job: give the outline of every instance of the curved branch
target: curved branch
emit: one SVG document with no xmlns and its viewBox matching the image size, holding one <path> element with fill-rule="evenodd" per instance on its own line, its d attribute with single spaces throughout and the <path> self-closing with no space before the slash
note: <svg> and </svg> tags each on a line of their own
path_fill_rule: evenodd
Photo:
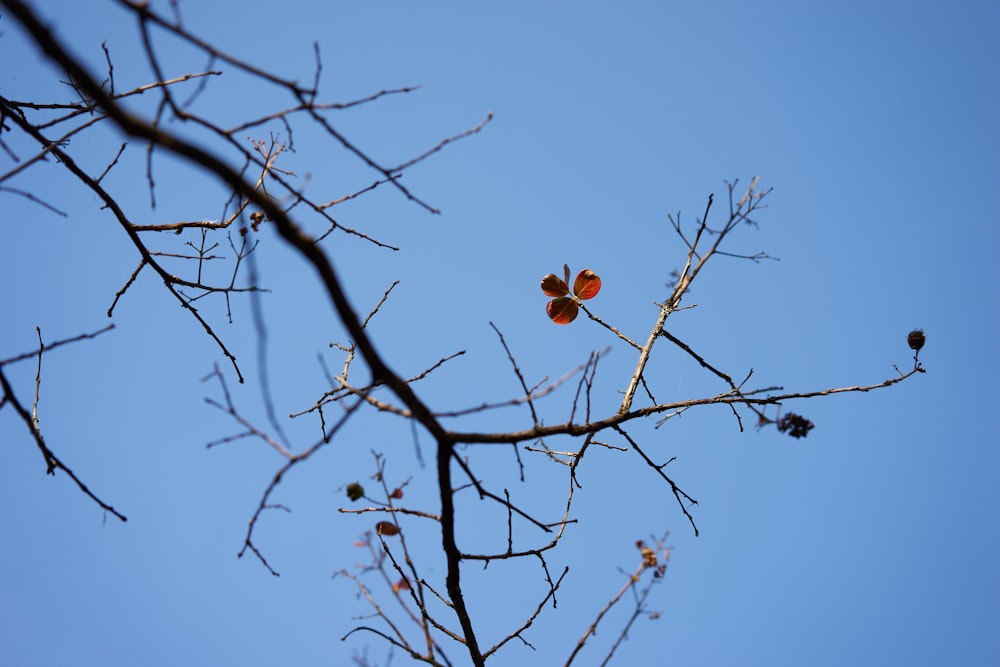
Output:
<svg viewBox="0 0 1000 667">
<path fill-rule="evenodd" d="M 400 376 L 393 372 L 377 350 L 347 298 L 339 278 L 329 258 L 286 214 L 274 200 L 244 181 L 238 173 L 219 158 L 191 142 L 153 125 L 124 110 L 56 40 L 53 31 L 43 25 L 22 0 L 2 0 L 49 58 L 65 70 L 94 101 L 125 133 L 145 140 L 187 160 L 213 174 L 239 194 L 257 206 L 274 222 L 280 236 L 315 269 L 340 319 L 368 365 L 374 381 L 384 383 L 411 411 L 413 416 L 434 438 L 437 444 L 437 463 L 439 491 L 442 505 L 441 518 L 443 546 L 447 562 L 447 589 L 465 636 L 467 648 L 474 665 L 482 665 L 483 661 L 463 597 L 460 582 L 460 553 L 456 543 L 450 466 L 454 441 L 429 408 Z M 150 15 L 143 3 L 125 3 L 146 15 Z M 315 112 L 314 117 L 328 129 L 333 129 Z M 292 83 L 288 85 L 300 95 L 304 92 Z M 235 364 L 235 358 L 223 347 L 224 351 Z M 136 233 L 125 227 L 132 237 Z M 151 265 L 153 258 L 144 256 Z M 393 185 L 402 188 L 394 179 Z M 338 133 L 334 136 L 344 141 Z"/>
</svg>

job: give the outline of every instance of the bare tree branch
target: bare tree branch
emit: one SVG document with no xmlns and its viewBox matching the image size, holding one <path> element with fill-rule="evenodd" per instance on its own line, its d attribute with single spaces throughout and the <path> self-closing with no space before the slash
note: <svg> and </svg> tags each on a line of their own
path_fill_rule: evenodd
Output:
<svg viewBox="0 0 1000 667">
<path fill-rule="evenodd" d="M 337 244 L 327 241 L 336 230 L 394 252 L 398 248 L 333 218 L 332 208 L 385 186 L 431 214 L 439 211 L 402 183 L 401 175 L 455 142 L 481 132 L 493 116 L 411 155 L 377 161 L 336 126 L 334 112 L 414 91 L 415 87 L 387 89 L 347 102 L 319 102 L 323 61 L 314 43 L 315 68 L 309 84 L 270 72 L 222 51 L 184 26 L 176 2 L 172 19 L 138 0 L 115 0 L 135 18 L 141 52 L 157 80 L 119 94 L 110 51 L 101 44 L 108 75 L 99 82 L 24 0 L 0 0 L 52 62 L 64 72 L 73 102 L 19 102 L 0 96 L 0 130 L 18 133 L 32 148 L 20 159 L 21 144 L 0 142 L 13 164 L 0 178 L 0 183 L 54 159 L 111 212 L 139 255 L 120 269 L 131 273 L 113 299 L 107 316 L 139 277 L 156 277 L 208 335 L 243 383 L 244 377 L 233 354 L 198 307 L 202 299 L 223 299 L 230 323 L 234 312 L 229 300 L 245 293 L 251 301 L 264 418 L 242 413 L 218 366 L 204 379 L 217 379 L 223 397 L 205 402 L 231 419 L 234 431 L 206 445 L 263 446 L 277 457 L 276 467 L 253 510 L 238 556 L 251 552 L 271 575 L 279 575 L 255 539 L 260 521 L 269 510 L 292 511 L 280 501 L 279 487 L 289 472 L 335 440 L 345 441 L 345 425 L 363 414 L 380 418 L 385 412 L 408 421 L 421 468 L 421 430 L 435 442 L 433 477 L 438 508 L 426 509 L 402 498 L 410 479 L 394 486 L 386 480 L 386 457 L 374 452 L 379 493 L 366 494 L 355 480 L 345 487 L 349 500 L 367 499 L 365 507 L 338 511 L 378 522 L 356 545 L 367 549 L 372 560 L 357 574 L 341 570 L 370 609 L 365 621 L 346 634 L 371 633 L 425 665 L 452 665 L 444 649 L 458 645 L 476 667 L 516 641 L 533 649 L 531 629 L 564 583 L 568 568 L 554 565 L 556 548 L 577 517 L 572 512 L 586 453 L 592 445 L 655 471 L 698 536 L 692 507 L 698 503 L 664 471 L 674 458 L 631 436 L 625 426 L 648 417 L 658 427 L 671 417 L 701 406 L 723 406 L 743 429 L 742 412 L 756 413 L 758 427 L 771 424 L 802 438 L 813 424 L 792 412 L 772 421 L 764 409 L 796 400 L 886 388 L 924 371 L 917 357 L 925 336 L 909 336 L 915 366 L 879 383 L 808 391 L 748 386 L 753 370 L 740 381 L 664 328 L 709 260 L 718 255 L 757 262 L 772 258 L 765 252 L 733 252 L 729 237 L 741 226 L 754 226 L 770 189 L 761 189 L 755 177 L 744 191 L 728 182 L 728 213 L 718 211 L 710 194 L 701 218 L 682 226 L 680 213 L 667 217 L 686 249 L 684 262 L 665 300 L 649 313 L 653 324 L 644 342 L 594 314 L 574 291 L 568 298 L 636 360 L 628 375 L 612 380 L 625 388 L 611 413 L 603 411 L 607 348 L 589 353 L 585 362 L 551 382 L 548 375 L 531 382 L 512 350 L 518 348 L 491 322 L 518 384 L 506 400 L 478 401 L 474 395 L 459 409 L 430 404 L 424 378 L 465 354 L 464 350 L 414 366 L 426 370 L 407 376 L 394 370 L 400 360 L 381 352 L 369 322 L 388 301 L 398 281 L 393 281 L 363 319 L 351 304 L 334 260 Z M 323 355 L 319 362 L 325 385 L 293 418 L 315 413 L 321 434 L 303 447 L 286 434 L 277 413 L 268 370 L 269 336 L 256 273 L 261 228 L 270 227 L 316 276 L 347 337 L 329 347 L 344 355 L 341 373 L 332 374 Z M 149 188 L 151 209 L 169 184 L 157 184 L 156 156 L 167 155 L 224 186 L 224 207 L 217 219 L 186 219 L 143 225 L 116 198 L 106 176 L 117 166 L 129 142 L 145 146 L 146 171 L 135 178 Z M 192 103 L 221 72 L 212 69 L 169 79 L 158 41 L 165 34 L 202 57 L 234 68 L 265 90 L 288 96 L 277 109 L 247 111 L 249 118 L 220 124 L 195 112 Z M 523 559 L 536 569 L 539 588 L 503 637 L 480 646 L 486 634 L 470 613 L 464 567 Z M 42 345 L 39 331 L 39 351 L 0 361 L 1 409 L 8 405 L 22 418 L 45 461 L 48 474 L 62 468 L 88 497 L 124 521 L 125 517 L 96 497 L 47 447 L 38 425 Z M 306 124 L 337 150 L 345 150 L 363 173 L 377 172 L 369 186 L 349 185 L 338 194 L 307 195 L 308 176 L 300 178 L 284 161 L 294 157 L 293 133 Z M 664 536 L 653 548 L 637 542 L 643 561 L 594 618 L 565 663 L 573 663 L 607 617 L 632 591 L 636 606 L 604 658 L 608 663 L 638 617 L 646 613 L 645 601 L 665 570 Z M 725 385 L 714 395 L 661 401 L 666 390 L 647 372 L 655 344 L 666 340 Z M 106 120 L 128 137 L 95 178 L 75 157 L 66 142 Z M 503 516 L 496 521 L 495 545 L 475 548 L 459 545 L 467 518 L 456 509 L 455 495 Z M 32 413 L 18 399 L 3 369 L 7 364 L 38 357 Z M 530 472 L 551 463 L 566 485 L 553 500 L 539 501 L 530 491 Z M 439 530 L 440 551 L 431 567 L 417 557 L 409 531 Z M 516 430 L 465 430 L 476 418 L 517 415 Z M 124 99 L 147 91 L 154 99 L 145 115 L 124 106 Z M 0 190 L 61 213 L 47 198 L 3 185 Z M 561 390 L 566 399 L 555 420 L 546 419 L 547 398 Z M 485 465 L 480 445 L 498 445 L 504 466 Z M 105 329 L 49 345 L 49 349 L 104 333 Z M 267 138 L 247 140 L 238 133 L 259 129 Z M 220 263 L 226 272 L 221 282 L 212 282 Z M 362 576 L 381 578 L 378 592 Z M 194 140 L 206 131 L 213 142 Z M 182 276 L 166 268 L 182 266 Z"/>
</svg>

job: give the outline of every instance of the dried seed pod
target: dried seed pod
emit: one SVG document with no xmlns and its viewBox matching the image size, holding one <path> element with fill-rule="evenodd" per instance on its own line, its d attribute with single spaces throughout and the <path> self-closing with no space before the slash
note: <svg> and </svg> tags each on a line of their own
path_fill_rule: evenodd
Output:
<svg viewBox="0 0 1000 667">
<path fill-rule="evenodd" d="M 922 329 L 915 329 L 908 333 L 907 340 L 908 344 L 911 349 L 918 351 L 923 347 L 926 341 L 926 337 Z"/>
</svg>

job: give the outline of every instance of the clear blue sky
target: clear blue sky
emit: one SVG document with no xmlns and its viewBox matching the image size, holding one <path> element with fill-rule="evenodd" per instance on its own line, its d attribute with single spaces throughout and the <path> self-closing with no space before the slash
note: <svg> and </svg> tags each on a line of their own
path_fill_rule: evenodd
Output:
<svg viewBox="0 0 1000 667">
<path fill-rule="evenodd" d="M 289 78 L 311 79 L 314 41 L 323 49 L 322 101 L 347 101 L 386 88 L 419 85 L 421 90 L 334 116 L 338 128 L 380 160 L 396 164 L 495 113 L 487 129 L 406 173 L 406 185 L 444 213 L 432 217 L 388 189 L 339 208 L 337 219 L 402 249 L 393 254 L 340 235 L 328 245 L 357 308 L 365 313 L 394 279 L 402 281 L 372 326 L 373 339 L 403 376 L 416 374 L 451 352 L 468 350 L 418 389 L 440 411 L 516 396 L 519 388 L 489 322 L 501 328 L 529 382 L 560 375 L 608 344 L 614 348 L 599 372 L 602 409 L 613 409 L 635 358 L 629 349 L 584 319 L 562 328 L 547 322 L 538 280 L 563 266 L 594 268 L 605 281 L 593 311 L 635 337 L 645 337 L 683 250 L 665 216 L 677 210 L 691 222 L 711 192 L 724 205 L 724 179 L 759 177 L 774 190 L 756 228 L 739 230 L 729 249 L 781 258 L 760 264 L 721 257 L 699 280 L 669 329 L 730 374 L 797 391 L 880 382 L 912 362 L 904 337 L 915 326 L 927 331 L 926 374 L 884 391 L 786 404 L 818 425 L 805 441 L 739 427 L 727 408 L 690 411 L 659 429 L 636 425 L 633 435 L 670 464 L 674 479 L 696 499 L 697 539 L 667 490 L 639 460 L 607 451 L 592 452 L 568 537 L 549 565 L 571 567 L 557 610 L 548 610 L 526 635 L 536 652 L 514 642 L 494 662 L 499 665 L 560 665 L 597 610 L 638 562 L 633 541 L 670 529 L 671 569 L 650 604 L 662 617 L 638 621 L 615 664 L 740 665 L 998 665 L 1000 457 L 995 425 L 997 262 L 996 181 L 1000 174 L 998 106 L 1000 4 L 988 2 L 329 3 L 180 2 L 186 26 L 220 47 Z M 406 424 L 374 414 L 284 481 L 274 499 L 294 511 L 266 515 L 256 540 L 282 577 L 274 578 L 252 558 L 236 559 L 247 522 L 280 460 L 261 443 L 246 441 L 206 451 L 205 444 L 239 430 L 204 402 L 218 387 L 198 382 L 219 362 L 241 407 L 263 426 L 254 333 L 248 300 L 235 298 L 231 325 L 220 299 L 199 302 L 251 379 L 239 388 L 218 350 L 150 275 L 144 275 L 117 306 L 112 334 L 44 356 L 39 415 L 47 443 L 100 495 L 129 516 L 127 525 L 108 519 L 63 476 L 48 477 L 35 447 L 10 409 L 0 410 L 0 665 L 348 665 L 353 649 L 384 665 L 386 647 L 375 637 L 339 641 L 364 611 L 348 582 L 329 575 L 362 559 L 352 543 L 371 521 L 341 514 L 341 486 L 372 474 L 371 449 L 383 453 L 411 503 L 435 511 L 433 479 L 419 466 Z M 48 342 L 103 327 L 110 303 L 139 260 L 93 195 L 48 162 L 2 184 L 41 195 L 69 217 L 0 191 L 4 243 L 0 253 L 0 359 L 34 349 L 36 324 Z M 313 278 L 276 239 L 264 233 L 259 261 L 278 414 L 307 408 L 326 387 L 317 354 L 339 369 L 330 341 L 346 342 Z M 119 90 L 152 80 L 136 50 L 134 23 L 112 3 L 36 2 L 52 27 L 97 69 L 107 39 Z M 220 218 L 219 186 L 162 158 L 157 165 L 157 209 L 149 212 L 142 148 L 133 147 L 107 181 L 141 222 Z M 538 570 L 491 567 L 486 578 L 470 574 L 474 618 L 491 646 L 543 590 Z M 4 11 L 0 16 L 0 94 L 16 100 L 68 100 L 66 89 Z M 306 177 L 317 198 L 333 199 L 375 180 L 357 161 L 304 133 L 282 166 Z M 217 63 L 226 76 L 212 81 L 196 110 L 233 121 L 291 104 Z M 721 390 L 696 364 L 664 352 L 652 378 L 661 400 L 691 398 Z M 540 465 L 511 490 L 557 517 L 564 482 Z M 120 139 L 97 127 L 68 147 L 95 174 L 113 158 Z M 505 548 L 505 529 L 480 520 L 475 500 L 463 496 L 468 543 Z M 169 77 L 201 69 L 205 61 L 162 36 L 157 43 Z M 464 425 L 506 430 L 530 425 L 526 413 L 514 411 Z M 5 368 L 29 402 L 35 369 L 32 361 Z M 285 426 L 298 447 L 313 442 L 317 425 L 300 419 Z M 612 620 L 578 664 L 596 664 L 617 627 Z M 512 458 L 468 448 L 469 457 L 513 475 Z M 562 421 L 568 396 L 542 403 L 548 422 Z M 413 545 L 429 558 L 439 546 L 431 530 Z M 161 249 L 178 253 L 192 237 L 156 239 Z M 0 153 L 0 174 L 13 165 Z"/>
</svg>

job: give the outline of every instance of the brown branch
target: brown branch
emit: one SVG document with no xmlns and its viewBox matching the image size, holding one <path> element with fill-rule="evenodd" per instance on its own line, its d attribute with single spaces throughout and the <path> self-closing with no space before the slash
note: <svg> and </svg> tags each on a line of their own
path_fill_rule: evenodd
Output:
<svg viewBox="0 0 1000 667">
<path fill-rule="evenodd" d="M 438 152 L 451 143 L 471 136 L 480 132 L 493 118 L 493 112 L 487 114 L 486 118 L 477 125 L 459 134 L 444 139 L 432 148 L 414 158 L 388 170 L 386 177 L 388 178 L 389 174 L 401 172 L 418 163 L 423 161 L 432 155 Z"/>
<path fill-rule="evenodd" d="M 235 134 L 257 126 L 265 124 L 271 121 L 284 118 L 292 114 L 309 109 L 326 110 L 344 110 L 372 102 L 389 95 L 410 93 L 419 90 L 419 85 L 394 89 L 383 90 L 359 99 L 344 103 L 333 103 L 317 104 L 312 101 L 285 109 L 241 124 L 226 130 L 227 134 Z"/>
<path fill-rule="evenodd" d="M 380 409 L 390 410 L 411 420 L 415 436 L 418 423 L 430 434 L 436 444 L 436 472 L 441 511 L 435 518 L 440 523 L 442 551 L 446 566 L 446 598 L 418 578 L 404 545 L 405 562 L 418 590 L 410 592 L 420 609 L 428 647 L 427 655 L 418 654 L 397 631 L 397 638 L 363 626 L 354 630 L 369 630 L 408 652 L 415 659 L 437 665 L 430 636 L 430 625 L 465 645 L 473 665 L 484 665 L 485 658 L 505 642 L 517 637 L 533 622 L 542 605 L 528 616 L 527 623 L 485 654 L 481 651 L 463 595 L 461 576 L 462 561 L 533 555 L 540 557 L 550 588 L 544 601 L 553 596 L 561 580 L 553 583 L 539 549 L 514 553 L 512 523 L 515 513 L 551 534 L 553 526 L 560 527 L 550 546 L 556 545 L 566 525 L 573 496 L 575 469 L 590 442 L 598 444 L 594 435 L 610 427 L 624 437 L 641 458 L 669 483 L 675 497 L 693 526 L 694 522 L 684 502 L 696 502 L 662 472 L 666 464 L 655 464 L 645 451 L 621 428 L 629 420 L 702 405 L 719 404 L 735 409 L 739 403 L 757 412 L 756 406 L 774 404 L 785 400 L 886 387 L 924 370 L 917 364 L 913 371 L 877 385 L 838 388 L 808 393 L 760 396 L 734 385 L 729 376 L 717 370 L 683 343 L 673 340 L 708 369 L 728 382 L 731 391 L 715 396 L 672 403 L 656 404 L 635 410 L 633 400 L 640 383 L 652 401 L 652 394 L 646 385 L 645 372 L 654 344 L 664 332 L 664 322 L 679 306 L 692 281 L 714 253 L 759 260 L 767 255 L 736 255 L 719 251 L 719 243 L 741 222 L 755 224 L 749 217 L 767 192 L 755 192 L 756 178 L 739 203 L 733 204 L 733 184 L 729 186 L 730 210 L 728 221 L 718 230 L 709 228 L 707 220 L 712 204 L 711 196 L 691 242 L 680 230 L 679 216 L 674 228 L 688 246 L 687 261 L 669 298 L 661 305 L 655 326 L 642 347 L 585 310 L 590 317 L 640 351 L 639 358 L 617 414 L 591 422 L 591 396 L 598 355 L 593 355 L 583 369 L 573 402 L 573 413 L 565 423 L 544 427 L 533 400 L 543 394 L 528 386 L 501 335 L 501 339 L 525 394 L 509 404 L 527 402 L 533 417 L 533 428 L 511 433 L 462 433 L 446 430 L 440 420 L 446 413 L 436 413 L 417 395 L 409 381 L 392 370 L 366 330 L 367 319 L 361 321 L 349 302 L 333 264 L 314 238 L 289 215 L 299 204 L 312 209 L 332 225 L 323 237 L 341 226 L 325 211 L 330 205 L 315 204 L 289 181 L 295 175 L 273 168 L 273 159 L 281 150 L 274 137 L 266 150 L 259 143 L 256 156 L 244 147 L 237 148 L 247 161 L 240 170 L 192 142 L 162 128 L 170 113 L 216 133 L 221 140 L 235 146 L 232 129 L 226 131 L 188 113 L 176 103 L 170 90 L 165 88 L 152 121 L 127 113 L 116 97 L 99 86 L 37 20 L 31 10 L 20 0 L 0 0 L 23 24 L 36 41 L 54 62 L 64 67 L 85 100 L 93 100 L 92 109 L 102 110 L 121 130 L 148 143 L 147 176 L 152 197 L 154 185 L 152 165 L 153 148 L 163 149 L 214 176 L 233 190 L 232 202 L 238 209 L 232 219 L 244 220 L 244 210 L 253 206 L 251 220 L 272 222 L 279 235 L 314 269 L 352 342 L 350 347 L 339 346 L 348 353 L 343 375 L 335 380 L 341 386 L 330 394 L 332 401 L 353 394 L 358 398 L 327 435 L 325 421 L 321 422 L 325 437 L 298 456 L 254 427 L 236 412 L 225 389 L 227 407 L 212 403 L 230 414 L 246 431 L 223 441 L 229 442 L 252 435 L 270 442 L 286 459 L 263 494 L 250 523 L 240 555 L 251 550 L 268 570 L 277 575 L 253 542 L 253 529 L 265 509 L 288 509 L 268 502 L 286 472 L 325 445 L 358 407 L 365 401 Z M 541 442 L 548 435 L 584 436 L 580 451 L 566 454 L 571 460 L 570 487 L 565 515 L 560 523 L 546 525 L 514 505 L 506 488 L 503 499 L 487 489 L 488 485 L 475 477 L 468 462 L 455 451 L 456 443 L 517 443 L 529 439 Z M 399 173 L 438 152 L 451 142 L 478 133 L 493 116 L 466 132 L 440 141 L 433 148 L 391 169 L 379 164 L 333 127 L 321 111 L 331 107 L 315 103 L 322 64 L 316 47 L 316 75 L 311 89 L 260 70 L 223 53 L 187 32 L 178 18 L 172 23 L 152 12 L 147 3 L 134 0 L 118 0 L 134 12 L 138 20 L 147 57 L 158 78 L 163 79 L 159 60 L 155 53 L 150 28 L 158 26 L 198 48 L 288 92 L 299 103 L 287 110 L 261 118 L 256 123 L 279 121 L 292 131 L 286 116 L 303 111 L 348 152 L 379 173 L 379 179 L 371 186 L 339 202 L 388 182 L 411 201 L 433 213 L 439 212 L 400 184 Z M 460 551 L 456 536 L 457 517 L 453 495 L 459 490 L 453 481 L 453 463 L 470 478 L 462 488 L 474 487 L 481 497 L 496 501 L 507 509 L 508 533 L 507 553 L 502 555 L 467 554 Z M 136 227 L 126 220 L 111 198 L 102 195 L 138 248 L 143 261 L 123 289 L 122 294 L 145 264 L 152 266 L 175 294 L 215 338 L 212 331 L 178 290 L 183 287 L 211 290 L 200 282 L 189 283 L 167 273 L 156 264 L 153 256 L 138 239 Z M 431 617 L 424 605 L 424 585 L 454 612 L 462 630 L 459 636 Z M 347 368 L 357 351 L 361 354 L 371 375 L 367 382 L 347 382 Z M 66 155 L 30 126 L 25 130 L 44 146 L 41 154 Z M 261 184 L 267 174 L 291 195 L 282 202 L 284 191 L 273 195 Z M 69 161 L 66 166 L 100 195 L 100 185 Z M 374 399 L 372 392 L 385 385 L 398 400 L 398 404 Z M 247 181 L 246 172 L 253 165 L 261 166 L 261 179 L 255 184 Z M 397 516 L 408 512 L 389 503 L 385 510 L 395 523 Z M 384 550 L 400 575 L 405 569 L 383 543 Z M 578 401 L 584 401 L 582 424 L 575 421 Z M 216 341 L 235 366 L 235 359 L 216 337 Z M 706 250 L 701 244 L 714 235 L 714 241 Z M 321 411 L 326 395 L 314 406 Z M 608 607 L 620 600 L 624 588 Z M 5 394 L 4 402 L 17 400 Z M 591 629 L 602 619 L 603 611 Z M 225 294 L 235 290 L 219 289 Z M 272 417 L 272 427 L 279 430 Z"/>
<path fill-rule="evenodd" d="M 609 611 L 619 603 L 627 591 L 634 589 L 641 578 L 648 570 L 653 572 L 647 584 L 639 594 L 634 612 L 610 650 L 601 665 L 607 664 L 634 621 L 642 613 L 644 603 L 654 584 L 661 580 L 667 564 L 658 564 L 656 553 L 662 551 L 666 536 L 657 541 L 656 548 L 649 548 L 640 540 L 637 545 L 642 551 L 643 561 L 632 574 L 628 575 L 626 582 L 612 597 L 585 632 L 576 645 L 565 663 L 563 667 L 569 667 L 583 648 L 588 638 L 596 635 L 597 627 Z"/>
<path fill-rule="evenodd" d="M 388 514 L 398 513 L 430 519 L 439 523 L 440 519 L 438 515 L 427 512 L 399 507 L 365 507 L 356 509 L 338 508 L 338 513 L 351 514 L 382 513 L 390 513 Z"/>
<path fill-rule="evenodd" d="M 758 398 L 752 396 L 753 392 L 741 392 L 738 396 L 727 393 L 711 397 L 666 403 L 633 410 L 625 414 L 616 414 L 604 419 L 581 424 L 569 422 L 504 433 L 491 433 L 448 431 L 448 436 L 456 443 L 509 444 L 559 435 L 580 436 L 601 431 L 632 420 L 677 409 L 705 405 L 745 404 L 749 406 L 776 405 L 788 400 L 813 398 L 843 393 L 866 392 L 891 386 L 903 381 L 919 372 L 925 372 L 924 367 L 916 367 L 908 372 L 876 384 L 862 386 L 840 387 L 808 392 L 789 393 Z"/>
<path fill-rule="evenodd" d="M 473 407 L 456 410 L 436 412 L 436 416 L 440 418 L 453 418 L 490 410 L 521 405 L 527 401 L 527 396 L 519 396 L 509 400 L 492 403 L 483 403 Z M 591 365 L 590 360 L 572 369 L 543 388 L 537 388 L 549 378 L 543 378 L 540 382 L 530 389 L 530 395 L 533 400 L 549 395 L 578 374 L 586 371 Z M 600 354 L 607 354 L 611 348 L 605 348 Z"/>
<path fill-rule="evenodd" d="M 79 167 L 69 155 L 57 147 L 52 145 L 32 126 L 16 115 L 9 115 L 19 127 L 43 145 L 48 145 L 52 153 L 57 156 L 67 169 L 99 196 L 115 216 L 145 261 L 150 266 L 161 276 L 167 288 L 179 302 L 202 326 L 205 331 L 216 343 L 224 355 L 229 359 L 241 383 L 244 381 L 234 355 L 228 349 L 209 324 L 188 302 L 176 289 L 175 285 L 185 286 L 200 289 L 215 289 L 210 287 L 181 279 L 162 268 L 139 238 L 131 223 L 114 198 L 98 183 Z M 79 77 L 86 75 L 79 65 L 72 60 L 49 35 L 44 39 L 54 47 L 60 49 L 63 60 L 77 70 L 76 80 L 80 81 Z M 101 94 L 94 99 L 102 98 L 109 104 L 116 105 L 99 87 L 94 87 Z M 22 5 L 14 0 L 5 0 L 12 9 Z M 9 102 L 0 96 L 0 107 L 9 108 Z M 45 28 L 35 21 L 37 30 L 44 32 Z M 96 86 L 87 76 L 89 85 Z"/>
<path fill-rule="evenodd" d="M 699 531 L 685 501 L 693 505 L 697 505 L 698 501 L 693 498 L 677 486 L 677 485 L 663 470 L 673 459 L 668 460 L 666 463 L 657 465 L 651 459 L 627 433 L 619 426 L 614 426 L 614 430 L 624 437 L 629 444 L 652 469 L 656 471 L 659 476 L 668 483 L 675 498 L 683 513 L 689 521 L 694 531 L 695 538 L 699 536 Z"/>
<path fill-rule="evenodd" d="M 232 401 L 224 376 L 216 366 L 213 372 L 202 380 L 206 381 L 214 377 L 218 379 L 224 395 L 225 407 L 212 399 L 206 398 L 206 402 L 223 411 L 246 429 L 243 433 L 209 443 L 208 447 L 252 436 L 260 439 L 287 460 L 276 472 L 265 490 L 249 523 L 243 546 L 236 556 L 241 558 L 248 549 L 254 553 L 269 572 L 275 576 L 280 575 L 268 562 L 253 542 L 253 533 L 257 523 L 265 510 L 274 509 L 289 511 L 284 505 L 268 503 L 270 497 L 285 476 L 294 466 L 305 461 L 331 441 L 333 435 L 341 429 L 360 406 L 362 401 L 357 401 L 347 407 L 328 435 L 300 453 L 294 454 L 276 440 L 254 426 L 246 419 L 240 415 Z"/>
<path fill-rule="evenodd" d="M 103 119 L 103 117 L 94 118 L 79 126 L 74 128 L 57 139 L 49 140 L 41 137 L 40 128 L 29 126 L 26 119 L 19 113 L 18 104 L 0 96 L 5 117 L 13 118 L 16 124 L 23 129 L 31 127 L 37 131 L 33 136 L 42 146 L 41 151 L 31 158 L 21 163 L 16 167 L 0 177 L 0 183 L 8 180 L 37 162 L 47 160 L 46 156 L 50 153 L 61 159 L 57 152 L 58 148 L 67 144 L 71 137 Z"/>
<path fill-rule="evenodd" d="M 510 362 L 513 370 L 524 392 L 523 400 L 527 403 L 531 413 L 533 422 L 536 426 L 541 424 L 532 399 L 532 392 L 528 387 L 524 378 L 500 330 L 490 321 L 490 325 L 498 336 Z"/>
<path fill-rule="evenodd" d="M 40 345 L 37 355 L 38 361 L 35 383 L 36 390 L 33 408 L 34 414 L 28 412 L 18 399 L 2 368 L 4 364 L 20 360 L 24 357 L 16 357 L 0 363 L 0 387 L 3 391 L 3 398 L 0 402 L 0 409 L 4 405 L 9 404 L 25 424 L 28 431 L 42 455 L 45 462 L 47 474 L 54 475 L 57 468 L 66 473 L 82 492 L 89 497 L 103 509 L 125 522 L 127 518 L 112 506 L 102 500 L 90 490 L 74 472 L 53 453 L 46 443 L 39 427 L 37 415 L 38 391 L 40 384 L 41 358 L 45 346 L 41 342 L 40 330 L 38 330 Z M 87 338 L 91 338 L 110 329 L 110 327 L 92 334 L 85 334 L 75 338 L 54 343 L 52 347 Z"/>
<path fill-rule="evenodd" d="M 329 442 L 329 438 L 324 438 L 305 451 L 290 458 L 274 475 L 271 481 L 265 490 L 249 523 L 244 540 L 244 544 L 236 557 L 241 558 L 249 548 L 267 569 L 275 576 L 280 576 L 278 572 L 270 566 L 253 542 L 253 532 L 263 512 L 268 509 L 282 509 L 289 511 L 283 505 L 268 504 L 268 500 L 282 480 L 285 474 L 291 470 L 294 466 L 307 460 L 322 447 Z M 348 408 L 331 430 L 331 436 L 343 426 L 361 403 L 357 402 Z"/>
<path fill-rule="evenodd" d="M 645 603 L 651 593 L 653 586 L 659 583 L 664 575 L 667 566 L 666 562 L 656 565 L 656 552 L 663 552 L 665 562 L 669 557 L 669 551 L 664 548 L 665 541 L 669 532 L 658 541 L 655 550 L 643 546 L 644 565 L 647 570 L 652 569 L 653 573 L 646 584 L 636 597 L 635 606 L 632 613 L 620 632 L 600 666 L 603 667 L 609 663 L 617 649 L 627 636 L 629 630 L 634 623 L 645 611 Z M 650 614 L 651 619 L 657 618 L 659 614 Z M 653 555 L 651 561 L 649 555 Z"/>
<path fill-rule="evenodd" d="M 615 327 L 606 323 L 600 318 L 592 313 L 586 306 L 584 302 L 574 295 L 572 295 L 573 300 L 577 303 L 578 307 L 584 311 L 589 318 L 610 331 L 625 342 L 640 351 L 642 347 Z"/>
<path fill-rule="evenodd" d="M 8 192 L 25 198 L 62 217 L 68 217 L 67 213 L 46 202 L 29 192 L 6 186 L 0 186 L 0 192 Z"/>
<path fill-rule="evenodd" d="M 484 659 L 489 657 L 506 644 L 515 638 L 519 639 L 528 646 L 534 648 L 523 636 L 523 633 L 530 628 L 543 609 L 550 599 L 554 599 L 555 594 L 565 577 L 569 571 L 569 567 L 565 567 L 558 579 L 553 583 L 550 582 L 550 586 L 549 590 L 546 594 L 539 602 L 533 612 L 519 628 L 509 634 L 503 639 L 483 654 Z"/>
<path fill-rule="evenodd" d="M 115 324 L 109 324 L 109 325 L 91 333 L 86 333 L 70 338 L 50 343 L 45 346 L 45 349 L 48 353 L 57 348 L 71 343 L 94 338 L 100 335 L 115 329 Z M 6 359 L 0 361 L 0 367 L 31 358 L 35 358 L 38 352 L 34 351 L 25 353 Z"/>
</svg>

